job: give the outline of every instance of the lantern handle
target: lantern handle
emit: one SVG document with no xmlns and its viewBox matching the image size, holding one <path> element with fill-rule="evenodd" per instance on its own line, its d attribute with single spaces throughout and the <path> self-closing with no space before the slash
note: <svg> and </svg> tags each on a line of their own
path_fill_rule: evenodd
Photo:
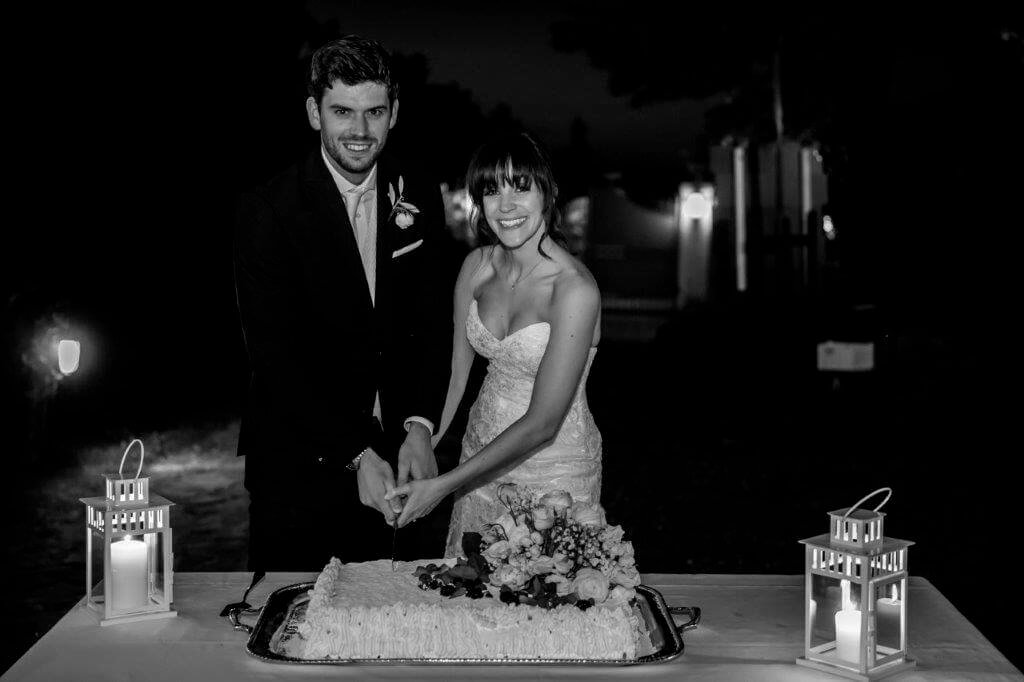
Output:
<svg viewBox="0 0 1024 682">
<path fill-rule="evenodd" d="M 882 492 L 886 492 L 888 493 L 881 503 L 877 505 L 873 511 L 877 512 L 886 504 L 891 497 L 893 492 L 891 487 L 882 487 L 872 492 L 864 497 L 848 509 L 842 518 L 844 522 L 850 515 L 854 511 L 862 504 L 871 498 Z"/>
<path fill-rule="evenodd" d="M 131 441 L 126 448 L 122 457 L 118 472 L 119 478 L 123 479 L 123 468 L 126 458 L 134 445 L 138 443 L 140 451 L 140 459 L 138 469 L 135 478 L 137 480 L 141 474 L 144 457 L 144 445 L 142 441 L 136 438 Z"/>
</svg>

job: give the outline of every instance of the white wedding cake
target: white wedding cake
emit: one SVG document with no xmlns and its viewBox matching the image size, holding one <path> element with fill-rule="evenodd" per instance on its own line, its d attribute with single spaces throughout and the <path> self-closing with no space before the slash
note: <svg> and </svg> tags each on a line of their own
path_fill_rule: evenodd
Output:
<svg viewBox="0 0 1024 682">
<path fill-rule="evenodd" d="M 628 603 L 608 603 L 582 610 L 569 604 L 552 608 L 506 604 L 494 598 L 445 597 L 435 591 L 421 589 L 414 573 L 418 562 L 397 562 L 394 571 L 390 560 L 344 564 L 333 558 L 316 580 L 293 654 L 304 659 L 635 659 L 645 635 L 641 630 L 641 620 Z"/>
<path fill-rule="evenodd" d="M 577 502 L 565 491 L 551 491 L 539 496 L 524 488 L 502 488 L 501 501 L 507 511 L 478 532 L 465 532 L 462 541 L 463 557 L 428 563 L 378 561 L 344 564 L 334 557 L 317 578 L 289 655 L 310 660 L 341 659 L 632 660 L 651 652 L 651 642 L 636 604 L 635 586 L 640 582 L 631 543 L 625 540 L 623 528 L 606 524 L 603 511 L 598 504 Z"/>
</svg>

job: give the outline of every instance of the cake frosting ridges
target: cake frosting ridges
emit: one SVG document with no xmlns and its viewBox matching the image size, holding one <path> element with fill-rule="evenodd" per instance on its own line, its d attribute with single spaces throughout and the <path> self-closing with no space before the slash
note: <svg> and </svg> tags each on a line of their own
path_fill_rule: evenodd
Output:
<svg viewBox="0 0 1024 682">
<path fill-rule="evenodd" d="M 584 610 L 565 604 L 552 609 L 504 604 L 493 599 L 446 598 L 432 591 L 419 590 L 413 572 L 415 563 L 400 562 L 393 572 L 389 560 L 346 565 L 333 558 L 316 580 L 299 634 L 304 642 L 304 658 L 414 659 L 635 659 L 640 622 L 627 605 L 599 606 Z"/>
</svg>

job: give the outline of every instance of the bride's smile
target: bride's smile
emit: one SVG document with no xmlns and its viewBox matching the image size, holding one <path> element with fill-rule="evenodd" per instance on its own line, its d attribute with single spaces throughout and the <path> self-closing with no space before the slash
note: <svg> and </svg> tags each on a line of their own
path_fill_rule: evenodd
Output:
<svg viewBox="0 0 1024 682">
<path fill-rule="evenodd" d="M 544 196 L 532 178 L 517 176 L 513 169 L 509 168 L 498 174 L 497 184 L 483 195 L 483 209 L 485 218 L 504 247 L 510 249 L 517 249 L 534 239 L 543 236 L 544 214 Z M 507 182 L 505 178 L 511 178 L 511 183 Z"/>
</svg>

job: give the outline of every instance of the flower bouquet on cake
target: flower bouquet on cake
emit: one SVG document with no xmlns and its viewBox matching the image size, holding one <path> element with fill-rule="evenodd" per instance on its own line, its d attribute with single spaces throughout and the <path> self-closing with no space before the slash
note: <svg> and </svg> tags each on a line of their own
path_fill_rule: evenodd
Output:
<svg viewBox="0 0 1024 682">
<path fill-rule="evenodd" d="M 448 597 L 495 598 L 503 602 L 552 608 L 569 603 L 583 610 L 595 605 L 627 603 L 635 597 L 634 587 L 640 582 L 631 542 L 625 541 L 622 527 L 607 525 L 601 505 L 574 501 L 568 492 L 556 491 L 537 496 L 528 489 L 509 484 L 499 488 L 499 498 L 507 511 L 478 532 L 463 533 L 462 544 L 464 555 L 454 565 L 432 564 L 418 567 L 415 572 L 422 589 L 435 589 Z"/>
</svg>

